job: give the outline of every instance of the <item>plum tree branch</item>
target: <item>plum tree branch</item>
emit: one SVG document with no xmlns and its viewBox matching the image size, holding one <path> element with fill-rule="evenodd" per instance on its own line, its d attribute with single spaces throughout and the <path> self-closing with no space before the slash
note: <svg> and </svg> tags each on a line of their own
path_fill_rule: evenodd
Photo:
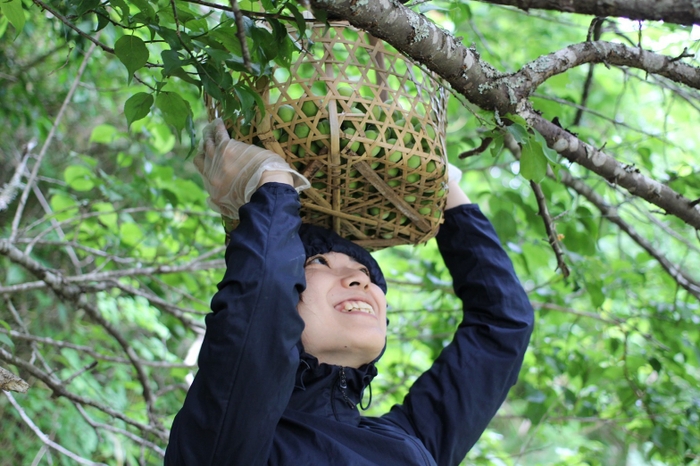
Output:
<svg viewBox="0 0 700 466">
<path fill-rule="evenodd" d="M 44 444 L 53 449 L 68 457 L 79 464 L 88 465 L 100 465 L 107 466 L 103 463 L 97 463 L 86 459 L 74 453 L 50 439 L 49 436 L 42 432 L 39 428 L 29 417 L 19 404 L 9 392 L 4 392 L 9 401 L 20 415 L 20 416 L 27 425 L 39 438 Z"/>
<path fill-rule="evenodd" d="M 601 16 L 622 17 L 637 20 L 663 21 L 669 23 L 685 25 L 700 24 L 700 6 L 696 0 L 477 0 L 484 3 L 513 6 L 524 10 L 533 9 L 543 9 L 571 13 Z"/>
<path fill-rule="evenodd" d="M 675 57 L 671 57 L 618 43 L 603 41 L 593 41 L 574 44 L 555 52 L 540 57 L 525 65 L 509 79 L 513 80 L 522 92 L 532 93 L 538 86 L 551 77 L 587 63 L 603 63 L 607 65 L 625 66 L 640 69 L 649 73 L 661 76 L 695 89 L 700 89 L 700 68 L 683 63 Z"/>
<path fill-rule="evenodd" d="M 94 400 L 69 392 L 63 384 L 56 381 L 48 374 L 44 372 L 35 366 L 19 358 L 0 348 L 0 359 L 6 362 L 24 370 L 28 373 L 40 380 L 50 388 L 55 395 L 67 398 L 71 401 L 86 406 L 90 406 L 126 423 L 146 433 L 154 435 L 163 441 L 167 441 L 167 433 L 159 428 L 146 424 L 140 422 L 130 418 L 119 411 L 108 406 L 99 403 Z"/>
<path fill-rule="evenodd" d="M 395 0 L 382 0 L 366 3 L 349 0 L 312 0 L 313 7 L 327 10 L 330 16 L 345 19 L 355 26 L 387 42 L 411 58 L 421 63 L 441 77 L 468 100 L 482 109 L 496 111 L 500 114 L 516 113 L 526 118 L 533 128 L 543 134 L 549 146 L 571 161 L 581 165 L 602 177 L 621 186 L 634 195 L 642 198 L 700 230 L 700 209 L 689 200 L 666 186 L 641 174 L 633 167 L 625 166 L 601 151 L 587 144 L 538 115 L 527 98 L 534 87 L 526 76 L 532 71 L 546 75 L 545 59 L 535 62 L 543 68 L 506 75 L 499 73 L 479 56 L 475 50 L 464 46 L 461 41 L 422 16 L 406 8 Z M 615 44 L 596 42 L 575 45 L 553 54 L 565 64 L 578 59 L 575 51 L 601 58 L 610 56 L 624 64 L 641 63 L 650 72 L 660 72 L 697 83 L 698 70 L 665 57 L 630 47 L 621 48 Z M 632 58 L 634 50 L 643 58 Z M 554 61 L 549 54 L 549 66 Z"/>
</svg>

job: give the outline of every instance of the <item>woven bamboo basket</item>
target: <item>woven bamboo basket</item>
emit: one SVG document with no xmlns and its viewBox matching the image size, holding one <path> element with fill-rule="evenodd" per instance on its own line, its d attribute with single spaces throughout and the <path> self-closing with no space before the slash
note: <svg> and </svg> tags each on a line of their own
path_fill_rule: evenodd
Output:
<svg viewBox="0 0 700 466">
<path fill-rule="evenodd" d="M 370 250 L 401 244 L 415 244 L 426 241 L 437 233 L 446 199 L 446 171 L 445 130 L 447 93 L 433 76 L 381 41 L 344 23 L 333 23 L 330 28 L 320 24 L 309 28 L 310 36 L 301 44 L 308 49 L 290 69 L 276 68 L 271 78 L 243 78 L 244 82 L 259 92 L 265 103 L 264 116 L 259 110 L 254 124 L 244 124 L 242 118 L 225 120 L 231 136 L 237 140 L 263 146 L 279 154 L 311 181 L 312 187 L 301 193 L 301 220 L 329 228 Z M 215 118 L 221 113 L 215 102 L 208 98 L 209 118 Z M 227 235 L 237 225 L 234 220 L 223 218 Z"/>
</svg>

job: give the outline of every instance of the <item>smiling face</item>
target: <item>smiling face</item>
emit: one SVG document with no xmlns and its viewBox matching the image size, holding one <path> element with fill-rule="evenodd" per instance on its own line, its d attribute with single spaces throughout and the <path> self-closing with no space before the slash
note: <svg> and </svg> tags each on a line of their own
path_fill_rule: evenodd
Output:
<svg viewBox="0 0 700 466">
<path fill-rule="evenodd" d="M 343 253 L 330 252 L 311 257 L 307 260 L 305 269 L 307 286 L 297 307 L 299 313 L 306 325 L 302 335 L 302 342 L 306 351 L 317 358 L 319 362 L 357 368 L 376 359 L 385 345 L 386 331 L 386 299 L 382 290 L 370 280 L 366 267 Z"/>
</svg>

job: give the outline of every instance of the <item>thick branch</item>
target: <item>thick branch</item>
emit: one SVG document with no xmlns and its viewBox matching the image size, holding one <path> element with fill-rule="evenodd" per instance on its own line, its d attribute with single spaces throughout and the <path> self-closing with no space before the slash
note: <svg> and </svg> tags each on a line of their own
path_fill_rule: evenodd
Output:
<svg viewBox="0 0 700 466">
<path fill-rule="evenodd" d="M 623 17 L 636 20 L 648 20 L 685 25 L 700 24 L 700 6 L 696 0 L 477 0 L 486 3 L 514 6 L 524 10 L 533 9 L 543 9 L 582 14 L 613 17 Z"/>
<path fill-rule="evenodd" d="M 700 208 L 692 204 L 691 200 L 679 194 L 667 186 L 660 183 L 643 175 L 633 166 L 621 164 L 615 159 L 602 151 L 583 142 L 571 134 L 542 117 L 533 113 L 528 116 L 529 123 L 544 136 L 549 146 L 571 161 L 576 163 L 596 173 L 612 183 L 621 186 L 633 195 L 641 198 L 663 209 L 668 213 L 677 217 L 696 229 L 700 230 Z"/>
<path fill-rule="evenodd" d="M 312 0 L 314 8 L 326 9 L 331 16 L 346 19 L 354 26 L 365 30 L 377 37 L 386 41 L 413 59 L 424 64 L 448 82 L 454 90 L 462 94 L 471 102 L 486 110 L 495 110 L 501 114 L 518 113 L 528 118 L 530 124 L 545 136 L 549 145 L 571 161 L 578 163 L 602 177 L 623 187 L 635 196 L 639 196 L 678 217 L 696 229 L 700 229 L 700 210 L 670 188 L 644 176 L 632 167 L 627 167 L 542 118 L 533 111 L 530 102 L 516 94 L 528 82 L 522 75 L 507 76 L 501 75 L 479 57 L 477 53 L 461 44 L 458 39 L 441 29 L 426 18 L 404 7 L 395 0 L 380 0 L 364 3 L 353 0 Z M 646 69 L 667 73 L 677 69 L 672 61 L 668 63 L 644 52 L 640 52 L 642 57 L 647 57 Z M 567 145 L 563 148 L 554 144 L 563 138 Z M 582 48 L 589 47 L 596 49 L 592 44 L 584 44 Z M 610 46 L 608 50 L 623 50 Z M 520 83 L 512 79 L 520 77 Z M 608 53 L 598 52 L 604 57 Z M 574 59 L 576 54 L 569 52 Z M 685 76 L 685 71 L 678 74 Z"/>
<path fill-rule="evenodd" d="M 572 45 L 553 53 L 542 56 L 527 64 L 518 72 L 514 75 L 512 81 L 517 84 L 524 96 L 531 93 L 546 80 L 551 77 L 587 63 L 604 63 L 608 65 L 626 66 L 640 69 L 649 73 L 663 76 L 673 81 L 684 84 L 693 88 L 700 89 L 700 69 L 686 64 L 672 57 L 621 44 L 604 41 L 586 42 Z"/>
<path fill-rule="evenodd" d="M 11 372 L 1 367 L 0 368 L 0 390 L 9 391 L 14 391 L 22 393 L 26 393 L 29 386 L 24 380 Z"/>
</svg>

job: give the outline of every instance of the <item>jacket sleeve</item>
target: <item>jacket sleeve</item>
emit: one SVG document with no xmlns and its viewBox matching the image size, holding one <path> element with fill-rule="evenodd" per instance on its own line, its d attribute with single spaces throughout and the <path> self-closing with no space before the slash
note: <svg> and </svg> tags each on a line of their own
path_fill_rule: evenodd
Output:
<svg viewBox="0 0 700 466">
<path fill-rule="evenodd" d="M 451 343 L 443 350 L 430 369 L 419 377 L 409 391 L 402 405 L 394 406 L 385 417 L 419 438 L 440 466 L 458 465 L 476 442 L 505 399 L 510 388 L 516 381 L 533 328 L 534 314 L 528 298 L 515 274 L 511 261 L 501 246 L 493 227 L 474 203 L 456 207 L 445 212 L 445 220 L 437 236 L 437 242 L 442 256 L 453 279 L 454 290 L 463 303 L 463 318 Z"/>
<path fill-rule="evenodd" d="M 303 329 L 303 322 L 295 309 L 304 286 L 304 249 L 298 234 L 300 224 L 298 195 L 292 187 L 275 183 L 269 183 L 262 186 L 240 210 L 241 223 L 233 233 L 226 252 L 226 272 L 211 303 L 212 313 L 206 316 L 206 332 L 199 357 L 199 369 L 182 408 L 174 420 L 165 459 L 165 465 L 213 465 L 236 464 L 252 466 L 266 464 L 276 426 L 291 396 L 299 355 L 296 347 Z"/>
</svg>

